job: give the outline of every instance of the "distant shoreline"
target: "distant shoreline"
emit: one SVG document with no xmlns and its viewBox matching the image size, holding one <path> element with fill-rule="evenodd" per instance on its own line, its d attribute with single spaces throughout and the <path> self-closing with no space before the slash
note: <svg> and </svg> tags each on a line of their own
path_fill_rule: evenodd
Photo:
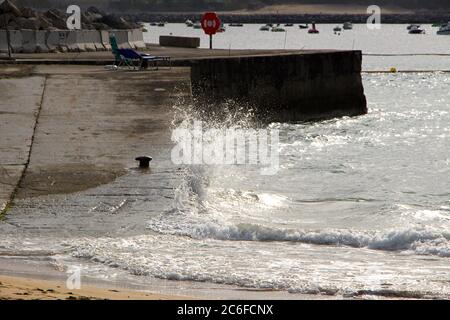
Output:
<svg viewBox="0 0 450 320">
<path fill-rule="evenodd" d="M 249 9 L 229 11 L 224 13 L 249 14 L 321 14 L 366 14 L 368 5 L 342 4 L 280 4 L 278 5 L 272 5 L 253 10 Z M 389 5 L 391 6 L 381 6 L 383 13 L 390 14 L 413 14 L 419 10 L 405 8 Z"/>
<path fill-rule="evenodd" d="M 309 13 L 265 13 L 235 12 L 217 12 L 223 23 L 283 23 L 309 23 L 313 21 L 317 23 L 342 23 L 348 21 L 355 23 L 365 23 L 370 15 L 366 14 L 325 14 L 321 13 L 317 14 Z M 450 20 L 450 12 L 421 12 L 419 13 L 386 13 L 381 15 L 381 22 L 389 24 L 400 24 L 419 23 L 423 24 L 446 23 Z M 202 13 L 198 12 L 153 12 L 149 13 L 121 14 L 125 19 L 135 22 L 157 22 L 162 21 L 170 23 L 184 23 L 187 19 L 194 20 L 200 20 Z"/>
</svg>

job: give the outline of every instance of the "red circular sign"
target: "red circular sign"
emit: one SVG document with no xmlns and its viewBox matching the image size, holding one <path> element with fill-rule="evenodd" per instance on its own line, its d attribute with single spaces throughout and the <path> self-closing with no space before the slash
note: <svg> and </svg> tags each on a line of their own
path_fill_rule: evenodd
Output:
<svg viewBox="0 0 450 320">
<path fill-rule="evenodd" d="M 211 35 L 215 34 L 220 27 L 221 26 L 221 22 L 216 13 L 212 12 L 206 12 L 203 16 L 201 20 L 201 24 L 203 29 L 206 34 Z"/>
</svg>

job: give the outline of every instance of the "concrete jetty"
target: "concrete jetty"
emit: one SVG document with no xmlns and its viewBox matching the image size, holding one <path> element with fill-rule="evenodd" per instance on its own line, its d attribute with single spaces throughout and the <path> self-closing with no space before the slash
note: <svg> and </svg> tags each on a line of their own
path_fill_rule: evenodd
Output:
<svg viewBox="0 0 450 320">
<path fill-rule="evenodd" d="M 304 121 L 342 116 L 354 116 L 367 113 L 367 106 L 361 76 L 362 55 L 360 51 L 322 51 L 316 52 L 289 53 L 285 54 L 202 59 L 192 63 L 191 72 L 192 91 L 196 102 L 202 107 L 206 106 L 217 109 L 223 103 L 231 102 L 241 108 L 245 106 L 254 110 L 259 120 L 265 123 L 276 121 L 281 122 Z"/>
<path fill-rule="evenodd" d="M 0 207 L 3 211 L 14 200 L 15 205 L 23 199 L 46 195 L 70 193 L 88 189 L 114 180 L 136 165 L 135 156 L 152 153 L 158 161 L 154 164 L 155 178 L 166 180 L 156 173 L 166 168 L 171 154 L 163 151 L 170 149 L 170 125 L 173 118 L 172 102 L 189 93 L 189 70 L 185 68 L 162 69 L 157 71 L 129 72 L 112 72 L 98 66 L 0 66 L 0 161 Z"/>
</svg>

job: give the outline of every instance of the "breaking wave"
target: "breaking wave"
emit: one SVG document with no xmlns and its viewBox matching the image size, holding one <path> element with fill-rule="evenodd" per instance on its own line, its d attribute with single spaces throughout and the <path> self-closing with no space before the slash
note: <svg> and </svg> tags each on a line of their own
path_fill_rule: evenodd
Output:
<svg viewBox="0 0 450 320">
<path fill-rule="evenodd" d="M 426 255 L 433 255 L 441 257 L 450 257 L 450 230 L 436 227 L 420 225 L 392 228 L 388 230 L 373 230 L 337 229 L 325 228 L 318 230 L 283 228 L 264 223 L 247 222 L 246 218 L 247 210 L 253 210 L 259 206 L 265 206 L 267 199 L 271 195 L 231 190 L 223 190 L 212 192 L 206 188 L 208 184 L 207 175 L 204 168 L 194 167 L 186 170 L 184 182 L 175 192 L 175 198 L 174 207 L 170 210 L 152 218 L 147 221 L 147 229 L 162 234 L 183 236 L 195 239 L 210 239 L 230 241 L 274 241 L 295 242 L 319 245 L 331 245 L 389 251 L 410 251 L 415 254 Z M 289 207 L 289 199 L 273 196 L 277 201 L 277 206 L 284 201 Z M 229 210 L 233 203 L 237 203 L 236 210 Z M 217 203 L 226 203 L 226 210 Z"/>
<path fill-rule="evenodd" d="M 216 240 L 200 241 L 186 237 L 181 241 L 178 236 L 162 235 L 144 235 L 125 238 L 88 238 L 71 241 L 70 245 L 74 248 L 72 257 L 81 258 L 113 268 L 118 268 L 137 276 L 148 276 L 169 280 L 207 282 L 237 286 L 250 289 L 281 290 L 291 293 L 354 296 L 375 296 L 416 298 L 445 296 L 449 291 L 442 291 L 442 287 L 429 287 L 425 290 L 404 283 L 402 279 L 391 278 L 398 273 L 397 268 L 404 268 L 403 263 L 391 270 L 380 269 L 375 256 L 370 258 L 370 262 L 363 266 L 357 264 L 347 265 L 348 275 L 335 281 L 333 274 L 334 270 L 321 269 L 328 259 L 332 258 L 327 251 L 322 252 L 325 257 L 315 254 L 311 260 L 311 256 L 296 256 L 293 250 L 299 250 L 291 246 L 287 247 L 278 242 L 272 249 L 287 251 L 292 258 L 275 259 L 272 255 L 259 251 L 254 242 L 243 244 L 232 243 L 227 246 L 231 252 L 223 255 L 217 255 L 218 246 L 224 246 Z M 239 249 L 240 255 L 232 254 Z M 366 253 L 363 257 L 369 258 Z M 388 288 L 388 282 L 392 282 Z"/>
<path fill-rule="evenodd" d="M 235 225 L 210 221 L 200 221 L 193 219 L 185 219 L 175 223 L 175 219 L 166 219 L 162 215 L 160 219 L 148 220 L 147 228 L 158 233 L 185 236 L 197 239 L 209 238 L 219 240 L 242 241 L 282 241 L 297 242 L 320 245 L 328 245 L 347 246 L 357 248 L 365 248 L 377 250 L 396 251 L 410 250 L 417 254 L 428 255 L 436 255 L 442 257 L 450 257 L 450 233 L 426 228 L 420 228 L 386 231 L 388 232 L 372 231 L 342 230 L 298 230 L 274 228 L 253 224 L 240 223 Z"/>
</svg>

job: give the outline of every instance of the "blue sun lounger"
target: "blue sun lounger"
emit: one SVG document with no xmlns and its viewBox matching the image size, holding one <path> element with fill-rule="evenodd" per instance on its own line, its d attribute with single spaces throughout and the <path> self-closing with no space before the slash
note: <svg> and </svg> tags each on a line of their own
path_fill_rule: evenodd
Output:
<svg viewBox="0 0 450 320">
<path fill-rule="evenodd" d="M 140 53 L 132 49 L 117 49 L 118 53 L 120 56 L 122 65 L 126 65 L 133 68 L 142 69 L 147 68 L 150 64 L 154 65 L 157 70 L 158 68 L 158 62 L 167 62 L 170 67 L 171 62 L 169 56 L 153 56 L 149 54 Z"/>
<path fill-rule="evenodd" d="M 163 61 L 171 67 L 171 58 L 168 56 L 154 56 L 144 53 L 140 53 L 132 49 L 120 49 L 117 44 L 117 40 L 113 34 L 110 34 L 110 41 L 113 54 L 115 57 L 115 63 L 118 67 L 123 66 L 127 66 L 128 68 L 139 69 L 147 68 L 151 61 L 158 70 L 158 62 Z"/>
</svg>

